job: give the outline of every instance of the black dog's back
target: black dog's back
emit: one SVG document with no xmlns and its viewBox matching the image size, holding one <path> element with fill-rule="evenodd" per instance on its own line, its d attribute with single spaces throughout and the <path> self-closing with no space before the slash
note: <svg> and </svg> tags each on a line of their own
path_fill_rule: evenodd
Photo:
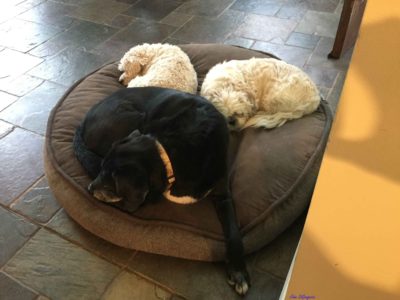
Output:
<svg viewBox="0 0 400 300">
<path fill-rule="evenodd" d="M 83 135 L 82 124 L 77 129 L 74 136 L 73 143 L 73 147 L 77 158 L 87 172 L 91 178 L 95 178 L 99 174 L 101 167 L 101 163 L 102 157 L 98 155 L 92 151 L 88 149 L 84 140 L 83 139 Z"/>
<path fill-rule="evenodd" d="M 74 148 L 78 158 L 91 177 L 95 177 L 100 170 L 101 158 L 105 156 L 115 141 L 122 139 L 137 129 L 143 134 L 148 134 L 154 137 L 164 146 L 174 165 L 177 180 L 173 190 L 177 195 L 187 193 L 188 188 L 194 197 L 204 194 L 204 189 L 210 188 L 226 171 L 226 159 L 229 133 L 224 117 L 217 111 L 211 103 L 202 97 L 174 90 L 154 87 L 145 87 L 143 88 L 124 88 L 109 96 L 89 110 L 83 122 L 76 132 L 74 143 Z"/>
</svg>

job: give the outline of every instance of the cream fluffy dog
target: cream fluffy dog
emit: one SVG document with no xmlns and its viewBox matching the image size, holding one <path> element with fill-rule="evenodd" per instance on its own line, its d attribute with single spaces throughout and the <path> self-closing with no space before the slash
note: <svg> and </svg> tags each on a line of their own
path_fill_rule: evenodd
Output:
<svg viewBox="0 0 400 300">
<path fill-rule="evenodd" d="M 195 94 L 197 90 L 197 75 L 191 63 L 189 58 L 179 47 L 168 44 L 146 44 L 148 43 L 131 48 L 123 57 L 119 64 L 118 68 L 122 73 L 119 80 L 125 85 L 129 87 L 139 87 L 154 86 L 174 89 Z"/>
<path fill-rule="evenodd" d="M 283 125 L 286 121 L 299 118 L 316 110 L 320 102 L 320 94 L 312 80 L 299 68 L 279 60 L 271 58 L 253 58 L 249 60 L 234 60 L 215 65 L 206 76 L 201 89 L 201 95 L 210 100 L 221 113 L 226 116 L 230 129 L 239 130 L 248 127 L 258 127 L 271 128 Z"/>
</svg>

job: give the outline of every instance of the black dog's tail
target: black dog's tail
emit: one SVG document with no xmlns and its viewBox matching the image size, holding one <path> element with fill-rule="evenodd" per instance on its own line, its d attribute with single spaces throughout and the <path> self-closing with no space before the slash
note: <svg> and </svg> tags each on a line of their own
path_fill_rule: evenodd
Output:
<svg viewBox="0 0 400 300">
<path fill-rule="evenodd" d="M 83 133 L 82 126 L 79 126 L 76 131 L 74 137 L 73 142 L 73 146 L 75 154 L 79 161 L 87 172 L 91 178 L 95 178 L 100 173 L 102 157 L 91 151 L 87 148 L 83 139 Z"/>
</svg>

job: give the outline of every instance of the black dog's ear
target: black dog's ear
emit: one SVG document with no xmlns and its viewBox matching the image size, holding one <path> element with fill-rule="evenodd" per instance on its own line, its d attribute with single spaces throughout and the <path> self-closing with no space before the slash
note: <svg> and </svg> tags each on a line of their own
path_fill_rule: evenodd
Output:
<svg viewBox="0 0 400 300">
<path fill-rule="evenodd" d="M 128 136 L 128 138 L 140 137 L 139 136 L 141 135 L 140 131 L 136 129 L 137 130 L 132 131 Z"/>
</svg>

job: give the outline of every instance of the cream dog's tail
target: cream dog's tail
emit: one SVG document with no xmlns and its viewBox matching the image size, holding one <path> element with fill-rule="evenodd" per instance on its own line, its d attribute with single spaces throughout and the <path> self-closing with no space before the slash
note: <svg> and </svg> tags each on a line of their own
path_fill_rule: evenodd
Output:
<svg viewBox="0 0 400 300">
<path fill-rule="evenodd" d="M 314 101 L 308 103 L 301 108 L 294 111 L 288 112 L 279 112 L 272 114 L 268 114 L 265 112 L 260 111 L 248 120 L 245 124 L 243 128 L 252 127 L 262 127 L 270 129 L 271 128 L 279 127 L 286 123 L 287 121 L 300 118 L 303 116 L 313 112 L 316 110 L 320 103 L 320 101 Z"/>
</svg>

